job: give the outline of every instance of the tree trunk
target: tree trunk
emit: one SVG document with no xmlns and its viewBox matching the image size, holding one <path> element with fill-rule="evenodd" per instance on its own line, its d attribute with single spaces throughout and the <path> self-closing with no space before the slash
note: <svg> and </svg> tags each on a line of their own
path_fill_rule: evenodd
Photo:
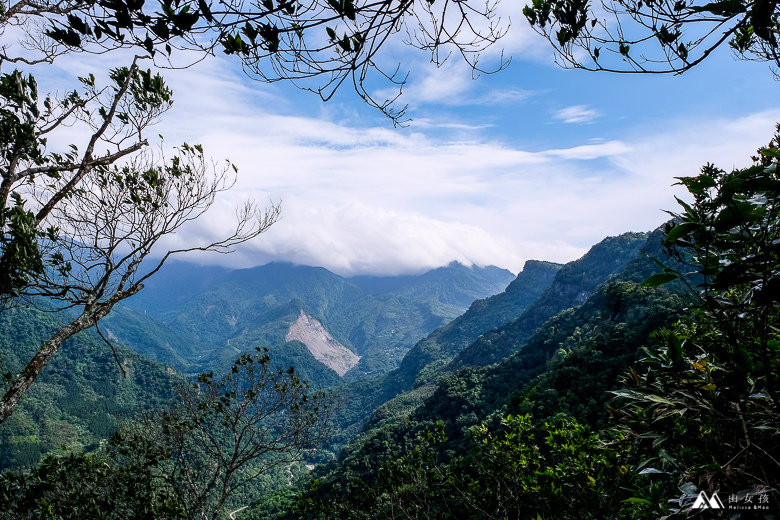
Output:
<svg viewBox="0 0 780 520">
<path fill-rule="evenodd" d="M 59 329 L 39 350 L 29 363 L 17 376 L 11 387 L 0 400 L 0 424 L 6 420 L 12 413 L 14 408 L 34 381 L 43 368 L 57 352 L 65 340 L 77 333 L 94 325 L 96 320 L 85 311 L 79 318 Z"/>
</svg>

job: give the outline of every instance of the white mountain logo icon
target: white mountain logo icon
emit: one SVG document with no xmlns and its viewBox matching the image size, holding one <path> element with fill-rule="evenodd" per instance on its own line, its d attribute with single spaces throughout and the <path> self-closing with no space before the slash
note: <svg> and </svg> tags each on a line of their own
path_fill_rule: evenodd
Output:
<svg viewBox="0 0 780 520">
<path fill-rule="evenodd" d="M 691 509 L 723 509 L 723 504 L 715 491 L 709 498 L 703 490 L 698 496 Z"/>
</svg>

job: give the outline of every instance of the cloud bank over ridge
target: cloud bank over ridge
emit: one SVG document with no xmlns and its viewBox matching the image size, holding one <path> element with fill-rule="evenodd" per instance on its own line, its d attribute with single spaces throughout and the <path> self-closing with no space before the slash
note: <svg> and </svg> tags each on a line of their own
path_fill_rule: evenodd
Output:
<svg viewBox="0 0 780 520">
<path fill-rule="evenodd" d="M 163 71 L 174 92 L 175 104 L 159 127 L 167 147 L 183 141 L 201 144 L 217 161 L 227 157 L 240 168 L 236 186 L 207 215 L 162 244 L 175 247 L 216 237 L 230 229 L 235 207 L 250 198 L 262 206 L 267 201 L 282 201 L 282 220 L 254 242 L 243 246 L 233 255 L 191 256 L 189 260 L 245 267 L 276 260 L 323 266 L 341 274 L 395 274 L 424 271 L 456 260 L 463 263 L 494 264 L 518 272 L 526 259 L 572 261 L 605 236 L 653 229 L 667 218 L 662 209 L 674 209 L 675 177 L 694 174 L 708 160 L 726 168 L 746 166 L 750 155 L 769 137 L 780 114 L 770 96 L 754 95 L 739 99 L 753 105 L 736 108 L 733 103 L 692 104 L 685 94 L 700 82 L 708 84 L 706 70 L 702 80 L 658 79 L 636 80 L 553 69 L 544 47 L 523 28 L 505 41 L 526 54 L 512 65 L 523 66 L 474 82 L 467 67 L 452 61 L 438 69 L 418 58 L 400 58 L 414 70 L 402 100 L 409 103 L 414 120 L 408 128 L 395 128 L 346 92 L 327 104 L 285 86 L 249 82 L 229 60 L 217 56 L 186 70 Z M 67 76 L 90 72 L 78 55 L 55 63 L 54 88 Z M 732 85 L 717 92 L 741 89 L 739 82 L 753 82 L 752 76 L 731 74 Z M 637 103 L 647 83 L 644 101 L 656 103 L 652 109 Z"/>
</svg>

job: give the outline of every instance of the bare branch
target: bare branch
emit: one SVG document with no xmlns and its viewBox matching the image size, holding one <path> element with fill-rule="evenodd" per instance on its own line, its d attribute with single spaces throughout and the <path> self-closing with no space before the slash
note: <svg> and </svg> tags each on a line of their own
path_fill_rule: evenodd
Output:
<svg viewBox="0 0 780 520">
<path fill-rule="evenodd" d="M 535 30 L 547 38 L 556 51 L 556 60 L 561 66 L 617 73 L 667 73 L 680 74 L 698 65 L 726 43 L 742 59 L 778 64 L 778 41 L 780 30 L 776 22 L 780 7 L 775 3 L 762 3 L 749 0 L 720 0 L 713 2 L 705 0 L 680 1 L 676 0 L 602 0 L 598 10 L 584 0 L 539 0 L 524 9 L 524 13 Z"/>
<path fill-rule="evenodd" d="M 118 357 L 116 350 L 113 345 L 104 335 L 100 329 L 98 324 L 96 321 L 95 325 L 95 329 L 98 334 L 105 343 L 111 348 L 115 361 L 122 372 L 123 378 L 127 379 L 127 374 L 123 366 Z"/>
<path fill-rule="evenodd" d="M 13 12 L 6 13 L 0 25 L 23 24 L 33 19 L 45 21 L 43 27 L 27 27 L 27 33 L 37 35 L 25 46 L 40 57 L 14 56 L 10 48 L 3 51 L 5 62 L 20 59 L 51 61 L 64 52 L 109 52 L 118 48 L 136 48 L 153 57 L 159 66 L 172 66 L 172 51 L 183 51 L 185 68 L 220 50 L 240 60 L 246 73 L 256 79 L 269 82 L 287 80 L 328 100 L 349 76 L 359 96 L 397 121 L 404 112 L 393 107 L 394 95 L 385 100 L 374 100 L 368 90 L 373 78 L 387 80 L 400 89 L 405 73 L 399 76 L 383 69 L 377 55 L 391 37 L 404 33 L 412 35 L 405 43 L 431 54 L 431 61 L 441 64 L 451 52 L 459 54 L 473 67 L 477 67 L 480 53 L 503 36 L 508 25 L 496 17 L 497 0 L 441 0 L 437 2 L 401 0 L 295 0 L 259 3 L 246 0 L 221 0 L 217 2 L 198 0 L 182 0 L 166 13 L 145 13 L 141 7 L 121 3 L 111 5 L 72 0 L 58 4 L 50 4 L 50 11 L 24 0 Z M 501 70 L 507 64 L 502 60 L 491 70 Z"/>
<path fill-rule="evenodd" d="M 91 137 L 83 156 L 79 169 L 69 182 L 66 184 L 47 201 L 35 217 L 38 223 L 44 220 L 54 207 L 58 203 L 75 188 L 78 183 L 92 170 L 92 156 L 96 145 L 112 122 L 116 114 L 117 107 L 125 95 L 129 87 L 138 68 L 137 64 L 138 56 L 133 61 L 126 79 L 116 93 L 103 123 Z M 135 145 L 137 150 L 146 143 L 141 142 Z"/>
<path fill-rule="evenodd" d="M 279 217 L 280 208 L 277 203 L 263 212 L 249 202 L 239 210 L 235 231 L 229 236 L 210 244 L 166 252 L 153 269 L 141 275 L 141 266 L 160 239 L 173 233 L 208 210 L 218 194 L 230 188 L 235 180 L 230 163 L 219 169 L 205 159 L 200 148 L 182 145 L 177 156 L 166 162 L 149 152 L 132 157 L 125 166 L 102 170 L 99 175 L 88 175 L 82 179 L 78 196 L 66 198 L 53 207 L 41 224 L 54 226 L 60 230 L 60 236 L 41 238 L 41 250 L 55 259 L 50 268 L 35 276 L 25 291 L 26 301 L 35 306 L 36 297 L 45 297 L 50 302 L 59 303 L 58 308 L 81 308 L 80 317 L 61 328 L 39 351 L 23 371 L 17 375 L 10 389 L 0 401 L 0 423 L 9 416 L 14 406 L 67 338 L 94 325 L 111 311 L 115 304 L 141 291 L 144 281 L 157 272 L 171 255 L 194 250 L 224 252 L 266 231 Z M 47 192 L 60 193 L 70 180 L 61 179 L 50 186 L 41 188 L 35 195 L 41 200 L 51 200 Z"/>
</svg>

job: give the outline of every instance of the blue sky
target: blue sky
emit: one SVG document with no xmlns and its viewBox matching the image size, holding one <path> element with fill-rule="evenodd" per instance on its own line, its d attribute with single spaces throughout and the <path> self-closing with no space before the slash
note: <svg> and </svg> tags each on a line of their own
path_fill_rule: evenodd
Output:
<svg viewBox="0 0 780 520">
<path fill-rule="evenodd" d="M 472 80 L 470 69 L 454 57 L 437 69 L 424 54 L 393 42 L 382 58 L 411 73 L 400 102 L 408 104 L 409 125 L 400 129 L 361 101 L 346 85 L 328 104 L 283 82 L 270 85 L 248 79 L 235 61 L 219 55 L 185 70 L 163 71 L 176 96 L 173 108 L 154 131 L 164 135 L 167 143 L 200 142 L 215 159 L 229 158 L 240 167 L 237 186 L 202 219 L 164 245 L 204 240 L 228 229 L 234 207 L 247 197 L 260 202 L 282 200 L 282 220 L 265 234 L 230 257 L 192 257 L 193 261 L 245 266 L 280 260 L 323 266 L 341 274 L 394 274 L 423 271 L 455 260 L 482 265 L 493 264 L 518 272 L 526 259 L 571 261 L 607 235 L 650 230 L 665 221 L 664 209 L 674 209 L 674 177 L 695 174 L 703 163 L 712 162 L 726 169 L 747 165 L 755 148 L 767 142 L 780 115 L 778 84 L 765 64 L 736 61 L 726 47 L 683 76 L 620 75 L 559 69 L 547 42 L 533 33 L 520 13 L 522 2 L 507 7 L 513 23 L 507 36 L 485 55 L 488 62 L 502 51 L 513 59 L 506 71 Z M 95 68 L 95 58 L 78 55 L 59 60 L 44 73 L 52 90 Z M 109 54 L 102 63 L 113 63 L 117 56 Z"/>
</svg>

